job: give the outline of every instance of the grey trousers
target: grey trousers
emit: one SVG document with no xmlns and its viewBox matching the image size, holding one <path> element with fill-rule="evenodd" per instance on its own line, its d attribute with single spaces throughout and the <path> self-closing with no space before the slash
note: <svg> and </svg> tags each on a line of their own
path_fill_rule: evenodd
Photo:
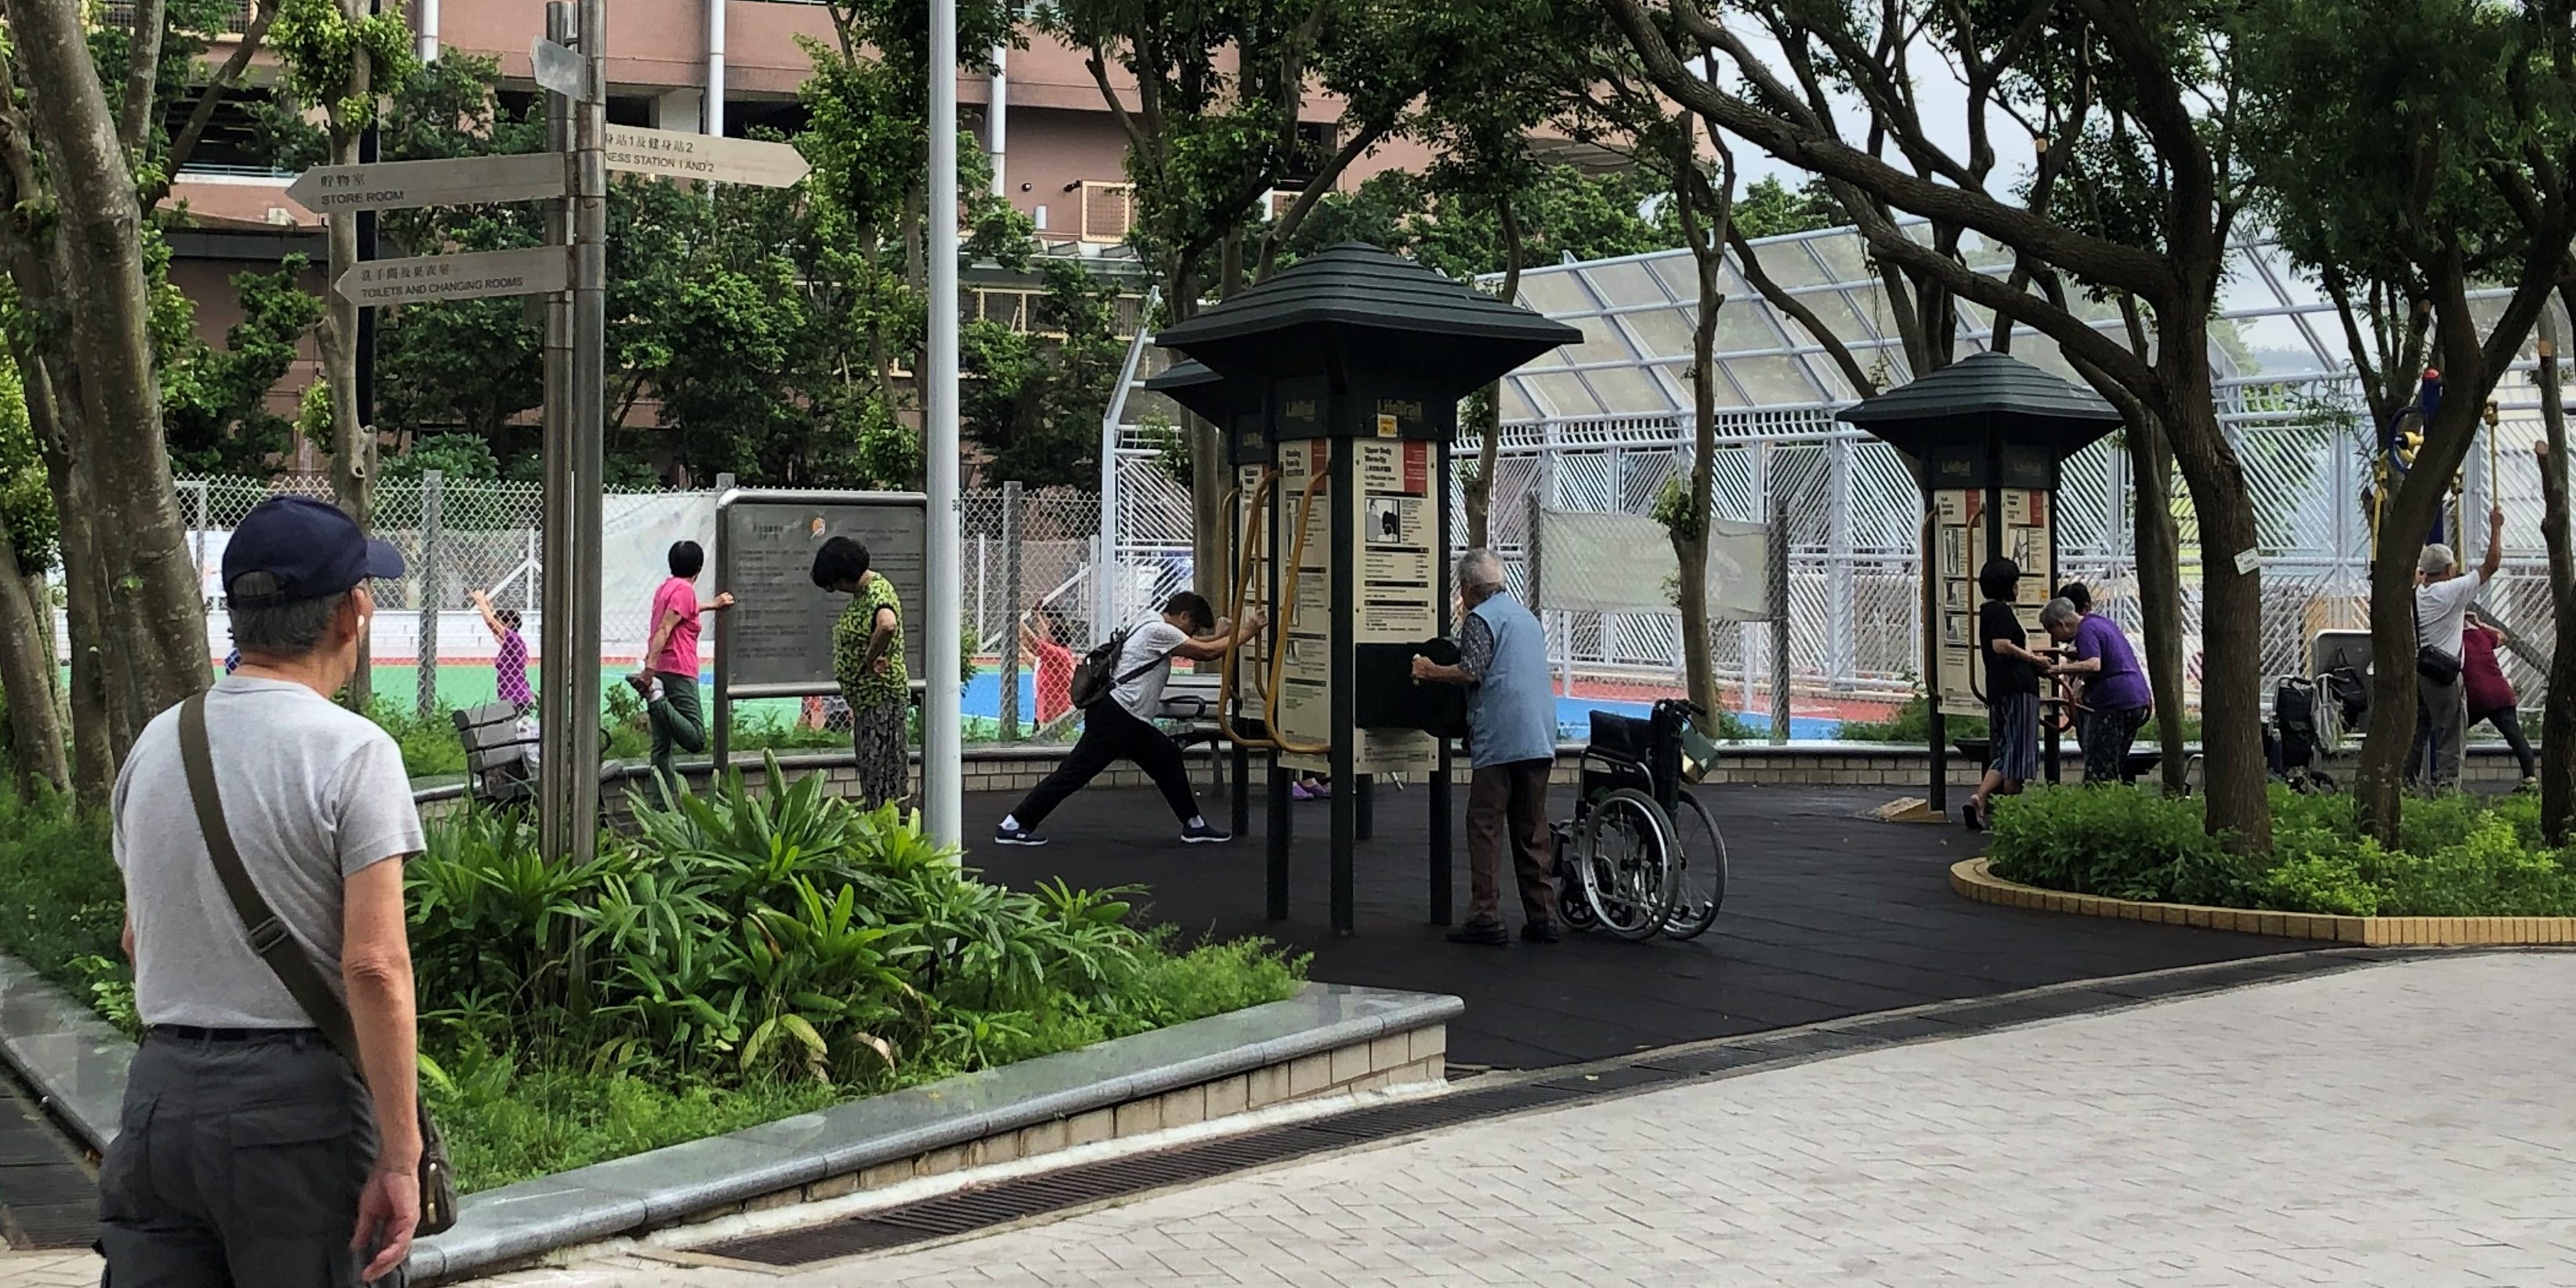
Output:
<svg viewBox="0 0 2576 1288">
<path fill-rule="evenodd" d="M 100 1248 L 107 1261 L 105 1288 L 357 1288 L 366 1257 L 351 1248 L 359 1198 L 378 1148 L 371 1100 L 358 1074 L 313 1031 L 288 1031 L 240 1042 L 149 1037 L 137 1052 L 128 1075 L 119 1134 L 107 1151 L 100 1173 Z M 399 1271 L 375 1284 L 399 1288 L 405 1276 Z"/>
<path fill-rule="evenodd" d="M 2410 755 L 2407 775 L 2408 781 L 2437 790 L 2457 789 L 2461 780 L 2463 748 L 2467 722 L 2464 685 L 2457 676 L 2449 684 L 2439 684 L 2418 673 L 2419 725 L 2414 754 Z M 2428 746 L 2431 775 L 2429 781 L 2425 777 Z"/>
<path fill-rule="evenodd" d="M 675 768 L 676 753 L 701 754 L 707 749 L 707 733 L 697 676 L 666 672 L 656 672 L 663 686 L 664 698 L 648 707 L 651 766 L 674 798 L 687 793 L 686 781 Z"/>
</svg>

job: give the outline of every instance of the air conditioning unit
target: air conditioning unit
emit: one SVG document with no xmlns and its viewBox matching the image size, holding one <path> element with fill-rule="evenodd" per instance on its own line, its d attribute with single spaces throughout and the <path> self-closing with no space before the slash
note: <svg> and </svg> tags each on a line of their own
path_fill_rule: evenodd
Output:
<svg viewBox="0 0 2576 1288">
<path fill-rule="evenodd" d="M 266 222 L 271 225 L 278 226 L 293 226 L 296 221 L 291 211 L 281 207 L 269 207 L 266 212 Z"/>
</svg>

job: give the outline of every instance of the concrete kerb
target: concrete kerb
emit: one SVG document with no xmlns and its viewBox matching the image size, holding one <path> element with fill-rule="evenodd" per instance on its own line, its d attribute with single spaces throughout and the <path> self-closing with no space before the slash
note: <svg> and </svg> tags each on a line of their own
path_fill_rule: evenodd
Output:
<svg viewBox="0 0 2576 1288">
<path fill-rule="evenodd" d="M 565 1248 L 638 1233 L 844 1176 L 1159 1097 L 1176 1090 L 1280 1068 L 1290 1061 L 1368 1046 L 1381 1037 L 1442 1028 L 1465 1008 L 1456 997 L 1312 983 L 1295 998 L 950 1079 L 471 1195 L 463 1203 L 457 1228 L 416 1243 L 409 1271 L 416 1283 L 452 1278 Z M 132 1043 L 17 961 L 0 956 L 0 1052 L 80 1141 L 102 1151 L 115 1134 Z M 1355 1088 L 1338 1083 L 1327 1090 L 1347 1097 Z"/>
<path fill-rule="evenodd" d="M 2576 944 L 2576 917 L 2368 917 L 2242 909 L 2128 900 L 2050 890 L 1995 877 L 1986 858 L 1958 862 L 1950 870 L 1953 891 L 1978 902 L 2069 914 L 2182 925 L 2234 932 L 2378 947 L 2502 947 Z"/>
</svg>

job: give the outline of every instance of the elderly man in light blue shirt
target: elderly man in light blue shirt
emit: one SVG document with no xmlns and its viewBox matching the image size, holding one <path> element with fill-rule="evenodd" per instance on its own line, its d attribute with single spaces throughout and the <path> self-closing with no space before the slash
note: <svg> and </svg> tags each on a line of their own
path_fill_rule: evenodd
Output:
<svg viewBox="0 0 2576 1288">
<path fill-rule="evenodd" d="M 1550 686 L 1544 633 L 1536 617 L 1504 592 L 1503 565 L 1492 552 L 1477 548 L 1460 557 L 1456 577 L 1465 613 L 1461 626 L 1461 661 L 1450 667 L 1417 655 L 1412 664 L 1416 681 L 1469 685 L 1468 719 L 1471 778 L 1467 818 L 1471 881 L 1470 918 L 1448 936 L 1453 942 L 1497 946 L 1509 942 L 1499 906 L 1499 869 L 1506 846 L 1512 851 L 1526 919 L 1520 935 L 1527 941 L 1552 944 L 1559 938 L 1545 797 L 1556 751 L 1555 698 Z"/>
</svg>

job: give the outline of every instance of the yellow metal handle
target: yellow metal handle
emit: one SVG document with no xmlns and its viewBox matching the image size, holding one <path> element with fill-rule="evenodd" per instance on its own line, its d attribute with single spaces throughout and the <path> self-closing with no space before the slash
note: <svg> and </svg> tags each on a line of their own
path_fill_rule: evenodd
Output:
<svg viewBox="0 0 2576 1288">
<path fill-rule="evenodd" d="M 1254 535 L 1262 531 L 1262 522 L 1277 473 L 1276 466 L 1265 467 L 1253 491 L 1242 536 L 1235 551 L 1239 572 L 1227 617 L 1240 624 L 1248 601 L 1252 581 L 1258 565 L 1250 556 Z M 1277 738 L 1249 735 L 1236 731 L 1229 714 L 1238 698 L 1237 677 L 1241 649 L 1228 649 L 1220 669 L 1222 690 L 1217 710 L 1217 723 L 1222 736 L 1241 745 L 1278 748 Z"/>
<path fill-rule="evenodd" d="M 1326 475 L 1310 454 L 1309 476 L 1301 494 L 1294 539 L 1282 583 L 1281 602 L 1275 606 L 1279 611 L 1274 621 L 1276 634 L 1265 701 L 1265 723 L 1274 735 L 1274 745 L 1280 750 L 1296 754 L 1313 755 L 1329 753 L 1330 743 L 1308 745 L 1290 743 L 1280 731 L 1278 710 L 1288 632 L 1297 608 L 1296 590 L 1308 535 L 1312 500 Z"/>
</svg>

